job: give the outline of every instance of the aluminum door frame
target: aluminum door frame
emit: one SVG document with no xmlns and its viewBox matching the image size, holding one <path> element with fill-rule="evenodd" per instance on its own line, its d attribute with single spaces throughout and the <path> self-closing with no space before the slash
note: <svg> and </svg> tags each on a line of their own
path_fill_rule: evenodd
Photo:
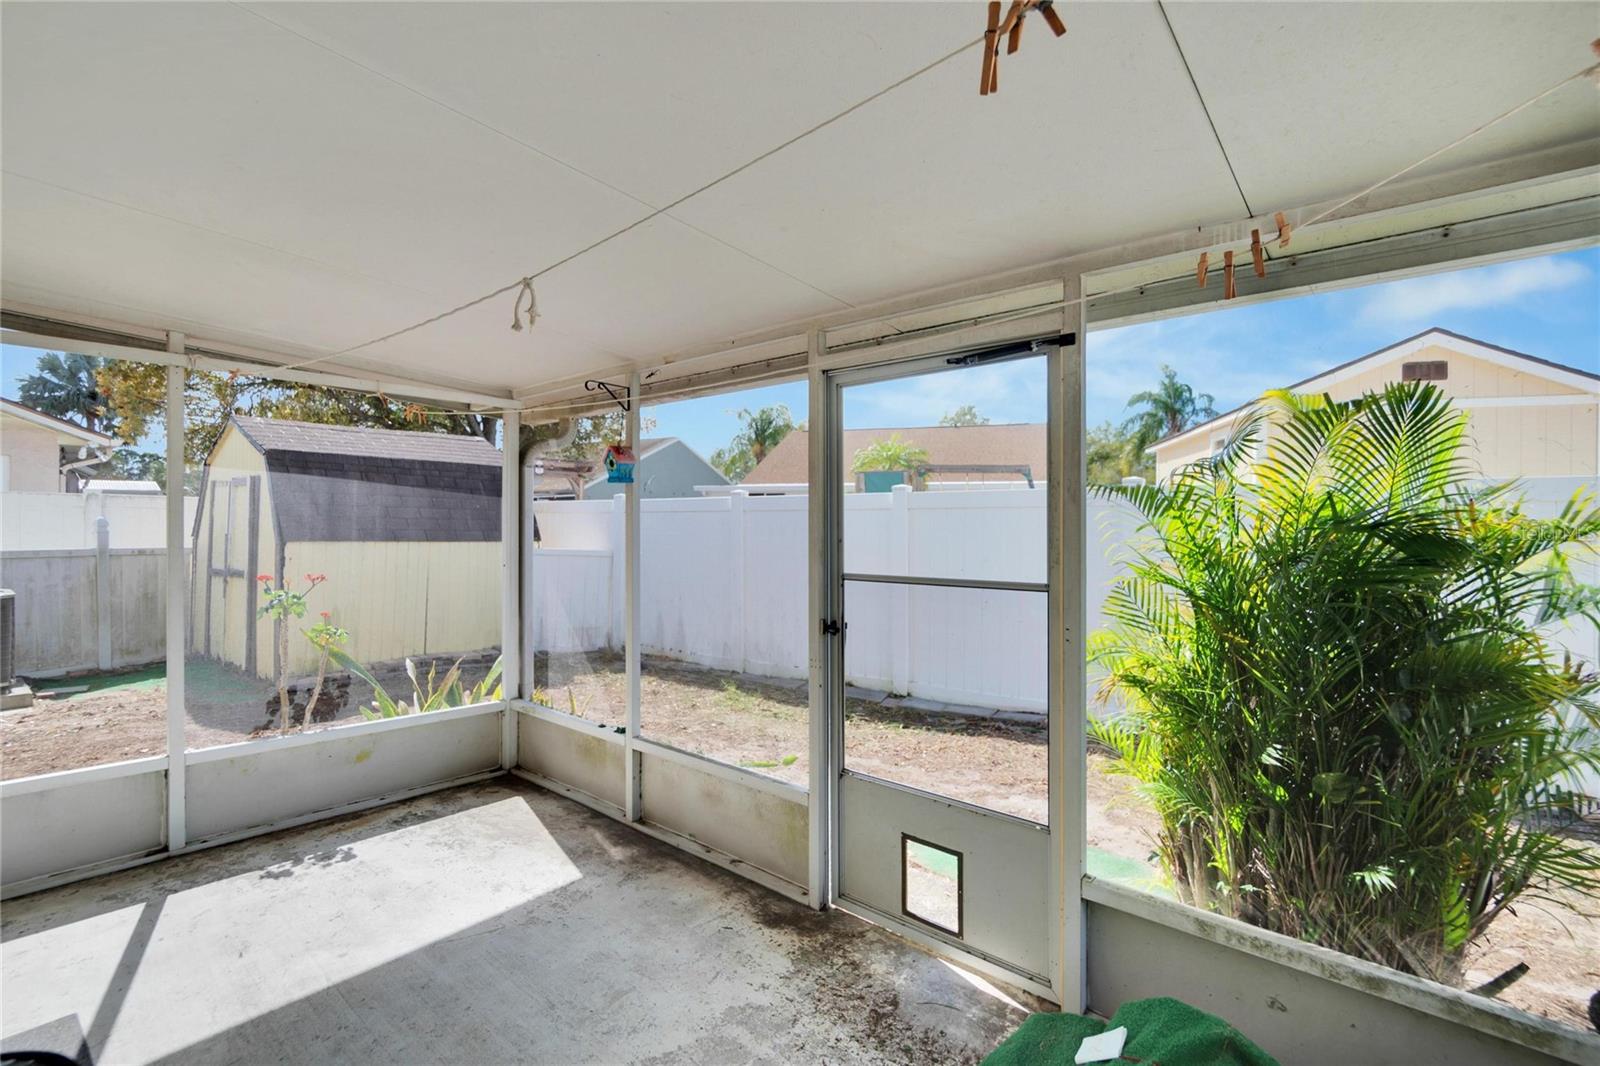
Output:
<svg viewBox="0 0 1600 1066">
<path fill-rule="evenodd" d="M 818 638 L 813 665 L 813 699 L 822 713 L 813 754 L 825 754 L 813 779 L 814 838 L 813 877 L 818 905 L 837 904 L 976 969 L 1078 1010 L 1083 1006 L 1083 907 L 1081 894 L 1083 825 L 1083 684 L 1081 628 L 1073 639 L 1056 639 L 1071 618 L 1083 618 L 1081 587 L 1068 603 L 1070 558 L 1077 558 L 1081 585 L 1083 530 L 1081 313 L 1070 297 L 1080 291 L 1077 279 L 1070 279 L 1059 334 L 1019 340 L 1043 341 L 1048 395 L 1047 581 L 1042 588 L 1026 582 L 953 582 L 957 585 L 1043 591 L 1049 598 L 1048 822 L 1043 826 L 944 797 L 847 771 L 844 764 L 844 646 L 843 485 L 837 473 L 842 464 L 843 388 L 958 369 L 962 348 L 898 361 L 820 369 L 821 337 L 812 334 L 812 424 L 826 429 L 813 438 L 813 538 L 818 547 L 813 595 Z M 874 847 L 863 842 L 886 831 L 905 832 L 961 850 L 967 860 L 1029 869 L 1023 897 L 1033 901 L 1025 924 L 984 928 L 986 901 L 968 878 L 964 904 L 967 937 L 958 938 L 849 893 L 845 870 L 853 860 L 859 870 Z M 1000 953 L 973 941 L 973 934 L 1000 942 Z M 898 900 L 886 892 L 880 865 L 875 895 Z M 857 815 L 851 832 L 846 800 Z M 839 634 L 828 634 L 829 622 L 841 622 Z M 1075 721 L 1077 744 L 1066 742 Z M 947 581 L 923 580 L 909 583 L 951 585 Z M 947 829 L 963 835 L 938 839 Z"/>
</svg>

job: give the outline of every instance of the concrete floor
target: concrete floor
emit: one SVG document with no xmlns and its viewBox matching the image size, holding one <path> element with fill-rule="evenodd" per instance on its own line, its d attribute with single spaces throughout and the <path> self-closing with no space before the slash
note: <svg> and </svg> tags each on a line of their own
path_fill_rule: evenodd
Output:
<svg viewBox="0 0 1600 1066">
<path fill-rule="evenodd" d="M 977 1061 L 1039 1004 L 1020 993 L 999 988 L 847 915 L 815 913 L 552 794 L 507 777 L 10 901 L 0 922 L 0 1034 L 5 1048 L 46 1048 L 93 1063 L 747 1063 L 948 1063 Z"/>
</svg>

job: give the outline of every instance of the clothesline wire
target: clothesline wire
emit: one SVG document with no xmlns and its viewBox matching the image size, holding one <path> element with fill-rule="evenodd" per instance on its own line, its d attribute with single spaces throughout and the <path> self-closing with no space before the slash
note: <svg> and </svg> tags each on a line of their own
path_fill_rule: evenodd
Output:
<svg viewBox="0 0 1600 1066">
<path fill-rule="evenodd" d="M 413 324 L 350 347 L 308 360 L 272 368 L 276 370 L 295 370 L 332 360 L 423 328 L 518 289 L 530 286 L 535 280 L 658 217 L 747 170 L 984 42 L 979 36 L 744 163 L 617 230 L 556 261 L 481 296 Z M 1294 229 L 1302 230 L 1328 218 L 1413 171 L 1466 144 L 1483 133 L 1540 102 L 1574 81 L 1600 77 L 1600 61 L 1573 73 L 1425 155 L 1311 216 L 1294 223 Z M 1065 308 L 1091 300 L 1137 291 L 1149 285 L 1146 281 L 1059 301 L 1058 306 Z M 570 408 L 570 403 L 521 406 L 519 413 L 526 414 Z M 1252 241 L 1232 241 L 1218 251 L 1250 250 Z M 726 354 L 718 351 L 677 361 L 677 366 Z M 414 405 L 432 413 L 460 414 L 454 409 Z M 369 394 L 387 399 L 380 390 Z M 791 370 L 768 376 L 785 376 Z"/>
<path fill-rule="evenodd" d="M 754 167 L 798 142 L 830 126 L 869 104 L 953 59 L 984 41 L 982 35 L 962 45 L 732 169 L 618 229 L 524 277 L 467 302 L 413 324 L 361 343 L 312 359 L 289 365 L 284 369 L 298 369 L 347 355 L 420 329 L 522 287 L 669 212 L 696 197 Z"/>
</svg>

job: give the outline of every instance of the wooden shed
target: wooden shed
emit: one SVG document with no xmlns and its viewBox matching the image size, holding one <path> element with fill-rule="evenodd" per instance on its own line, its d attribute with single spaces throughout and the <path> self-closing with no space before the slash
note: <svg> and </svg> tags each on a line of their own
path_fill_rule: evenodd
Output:
<svg viewBox="0 0 1600 1066">
<path fill-rule="evenodd" d="M 260 573 L 303 590 L 307 574 L 327 575 L 310 596 L 306 626 L 323 610 L 351 634 L 347 651 L 360 662 L 375 664 L 414 655 L 447 656 L 498 647 L 501 456 L 493 445 L 478 437 L 324 425 L 235 415 L 207 458 L 194 527 L 189 652 L 229 663 L 264 679 L 276 674 L 274 621 L 257 616 L 262 597 Z M 299 635 L 290 635 L 289 675 L 315 671 L 316 649 Z"/>
</svg>

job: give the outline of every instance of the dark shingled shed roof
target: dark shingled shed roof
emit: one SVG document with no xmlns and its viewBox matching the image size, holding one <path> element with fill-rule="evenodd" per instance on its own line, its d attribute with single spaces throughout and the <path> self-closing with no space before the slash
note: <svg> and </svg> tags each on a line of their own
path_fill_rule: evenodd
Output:
<svg viewBox="0 0 1600 1066">
<path fill-rule="evenodd" d="M 500 540 L 501 452 L 483 438 L 416 431 L 358 428 L 239 416 L 230 422 L 265 457 L 273 514 L 280 541 L 408 541 L 479 542 Z"/>
</svg>

